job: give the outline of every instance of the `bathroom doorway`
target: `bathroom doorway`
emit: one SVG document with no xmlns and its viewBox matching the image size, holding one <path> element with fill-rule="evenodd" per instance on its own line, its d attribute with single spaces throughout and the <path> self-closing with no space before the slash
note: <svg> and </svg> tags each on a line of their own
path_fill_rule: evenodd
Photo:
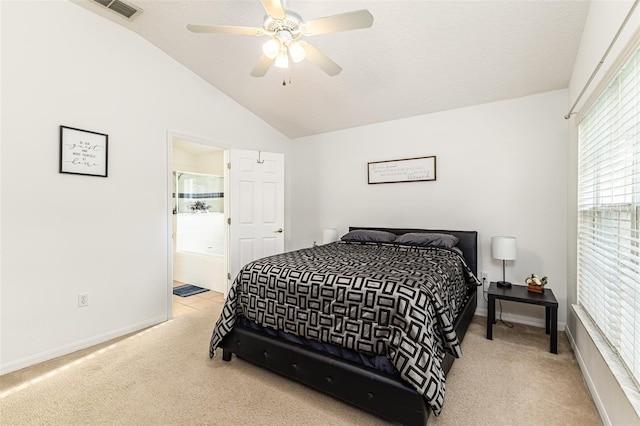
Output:
<svg viewBox="0 0 640 426">
<path fill-rule="evenodd" d="M 171 155 L 172 229 L 172 272 L 173 286 L 189 284 L 204 288 L 211 291 L 188 297 L 172 296 L 172 311 L 174 316 L 205 309 L 212 304 L 211 299 L 222 299 L 227 283 L 226 275 L 227 265 L 227 233 L 225 217 L 224 149 L 188 140 L 182 137 L 172 136 Z"/>
</svg>

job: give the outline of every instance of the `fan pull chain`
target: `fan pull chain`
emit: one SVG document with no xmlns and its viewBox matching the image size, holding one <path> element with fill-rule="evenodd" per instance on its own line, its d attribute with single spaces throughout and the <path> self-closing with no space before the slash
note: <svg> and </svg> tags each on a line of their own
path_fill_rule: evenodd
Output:
<svg viewBox="0 0 640 426">
<path fill-rule="evenodd" d="M 286 71 L 287 70 L 283 71 L 283 80 L 282 85 L 285 86 L 287 85 L 286 78 Z M 288 83 L 290 86 L 291 82 L 291 74 L 289 71 L 289 81 Z"/>
</svg>

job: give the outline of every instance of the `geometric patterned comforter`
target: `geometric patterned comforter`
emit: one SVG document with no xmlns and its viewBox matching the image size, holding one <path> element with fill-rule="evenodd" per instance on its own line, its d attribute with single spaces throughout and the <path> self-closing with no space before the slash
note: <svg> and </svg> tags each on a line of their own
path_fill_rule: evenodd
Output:
<svg viewBox="0 0 640 426">
<path fill-rule="evenodd" d="M 342 346 L 354 350 L 387 357 L 399 372 L 401 377 L 423 395 L 435 415 L 440 413 L 444 401 L 445 377 L 441 365 L 446 350 L 457 357 L 461 356 L 460 346 L 453 325 L 453 319 L 464 301 L 469 283 L 476 286 L 477 280 L 460 255 L 456 251 L 432 247 L 413 247 L 390 244 L 335 242 L 327 245 L 285 253 L 253 261 L 243 267 L 231 287 L 221 315 L 214 328 L 210 344 L 211 358 L 223 338 L 234 326 L 237 316 L 243 316 L 263 327 L 291 333 L 304 338 Z"/>
</svg>

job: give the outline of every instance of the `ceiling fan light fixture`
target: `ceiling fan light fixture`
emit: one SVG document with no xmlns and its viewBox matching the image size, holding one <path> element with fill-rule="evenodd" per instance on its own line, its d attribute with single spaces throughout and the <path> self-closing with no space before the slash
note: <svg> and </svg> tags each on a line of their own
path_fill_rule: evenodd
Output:
<svg viewBox="0 0 640 426">
<path fill-rule="evenodd" d="M 275 59 L 280 51 L 281 47 L 279 40 L 277 38 L 273 38 L 264 43 L 262 48 L 264 55 L 271 59 Z"/>
<path fill-rule="evenodd" d="M 298 63 L 305 59 L 306 55 L 306 51 L 304 49 L 301 45 L 301 44 L 295 41 L 293 41 L 289 43 L 288 50 L 292 60 L 294 63 Z"/>
<path fill-rule="evenodd" d="M 291 32 L 288 30 L 284 29 L 282 30 L 281 30 L 276 33 L 276 37 L 279 39 L 281 43 L 286 45 L 287 44 L 291 41 L 293 40 L 293 36 Z"/>
<path fill-rule="evenodd" d="M 288 56 L 286 48 L 283 48 L 277 56 L 275 60 L 275 67 L 287 69 L 285 68 L 288 68 L 289 64 Z"/>
</svg>

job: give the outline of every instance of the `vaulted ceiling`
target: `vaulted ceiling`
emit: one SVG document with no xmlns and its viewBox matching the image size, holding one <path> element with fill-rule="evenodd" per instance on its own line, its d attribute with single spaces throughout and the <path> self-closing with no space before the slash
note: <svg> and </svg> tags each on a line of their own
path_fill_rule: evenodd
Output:
<svg viewBox="0 0 640 426">
<path fill-rule="evenodd" d="M 295 138 L 554 90 L 568 87 L 589 5 L 588 1 L 548 1 L 526 0 L 494 1 L 357 1 L 291 0 L 286 3 L 286 9 L 296 11 L 305 21 L 366 8 L 375 17 L 372 28 L 311 36 L 305 38 L 344 69 L 332 78 L 308 61 L 292 64 L 288 71 L 272 67 L 263 78 L 251 77 L 250 73 L 262 54 L 261 47 L 268 38 L 245 35 L 197 34 L 187 30 L 187 24 L 212 24 L 261 27 L 266 12 L 259 0 L 210 1 L 184 0 L 124 0 L 144 10 L 132 20 L 128 20 L 90 0 L 70 0 L 137 33 L 288 137 Z"/>
</svg>

